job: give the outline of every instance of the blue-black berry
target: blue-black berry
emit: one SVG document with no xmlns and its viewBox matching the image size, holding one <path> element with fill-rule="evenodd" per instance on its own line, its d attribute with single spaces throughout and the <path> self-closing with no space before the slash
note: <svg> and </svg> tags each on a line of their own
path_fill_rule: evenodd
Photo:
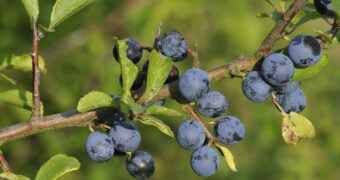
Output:
<svg viewBox="0 0 340 180">
<path fill-rule="evenodd" d="M 199 113 L 206 117 L 214 118 L 220 116 L 226 112 L 228 105 L 228 103 L 224 95 L 216 91 L 209 91 L 209 92 L 205 94 L 200 98 L 196 100 L 196 106 Z"/>
<path fill-rule="evenodd" d="M 219 140 L 221 142 L 228 145 L 231 144 L 236 144 L 240 142 L 243 138 L 245 134 L 245 129 L 243 123 L 237 118 L 233 116 L 228 116 L 221 118 L 217 121 L 216 120 L 216 124 L 214 127 L 214 131 L 215 135 Z"/>
<path fill-rule="evenodd" d="M 302 112 L 306 106 L 306 98 L 304 93 L 301 88 L 297 88 L 297 89 L 289 93 L 282 93 L 284 94 L 277 93 L 276 96 L 278 102 L 285 112 L 288 113 L 292 111 L 298 113 Z"/>
<path fill-rule="evenodd" d="M 325 17 L 330 18 L 335 18 L 336 16 L 336 14 L 333 9 L 332 4 L 332 0 L 314 0 L 314 5 L 319 14 Z"/>
<path fill-rule="evenodd" d="M 118 124 L 114 124 L 114 126 L 110 129 L 109 134 L 110 138 L 111 138 L 114 145 L 114 148 L 122 152 L 130 152 L 135 151 L 138 147 L 141 141 L 141 136 L 137 128 L 133 125 L 125 121 L 123 121 Z"/>
<path fill-rule="evenodd" d="M 183 149 L 193 150 L 198 148 L 202 146 L 205 141 L 206 137 L 204 129 L 202 125 L 196 121 L 194 120 L 186 120 L 180 124 L 177 130 L 177 133 L 176 138 L 181 147 L 185 148 Z"/>
<path fill-rule="evenodd" d="M 126 160 L 126 167 L 130 175 L 136 178 L 136 179 L 143 180 L 148 178 L 153 175 L 155 169 L 155 165 L 153 157 L 148 153 L 144 151 L 136 151 L 132 153 L 131 157 Z"/>
<path fill-rule="evenodd" d="M 219 167 L 220 161 L 219 157 L 217 153 L 213 148 L 207 146 L 203 146 L 200 148 L 195 150 L 192 155 L 191 158 L 191 166 L 194 172 L 200 176 L 208 176 L 212 175 L 217 171 L 218 167 Z"/>
<path fill-rule="evenodd" d="M 160 40 L 159 43 L 159 47 L 162 54 L 169 57 L 175 62 L 181 61 L 185 59 L 187 55 L 187 43 L 185 39 L 178 31 L 174 30 L 166 33 L 165 34 Z"/>
<path fill-rule="evenodd" d="M 114 153 L 114 148 L 113 143 L 110 137 L 106 134 L 96 131 L 89 134 L 86 140 L 86 150 L 89 156 L 93 161 L 98 162 L 103 162 L 107 161 L 112 158 L 112 157 Z"/>
<path fill-rule="evenodd" d="M 126 42 L 127 46 L 126 52 L 127 58 L 131 60 L 134 64 L 138 63 L 142 57 L 143 51 L 143 50 L 140 44 L 136 41 L 132 39 L 127 39 Z M 119 61 L 119 55 L 117 47 L 115 46 L 113 49 L 113 55 L 116 60 Z"/>
<path fill-rule="evenodd" d="M 322 49 L 318 41 L 313 37 L 309 35 L 298 35 L 292 39 L 288 46 L 288 53 L 290 58 L 296 66 L 304 68 L 305 67 L 309 67 L 315 65 L 321 58 L 322 53 Z"/>
<path fill-rule="evenodd" d="M 181 93 L 187 100 L 191 101 L 195 101 L 200 98 L 208 92 L 210 87 L 210 79 L 208 75 L 205 71 L 202 70 L 197 68 L 193 68 L 186 71 L 182 74 L 179 80 L 179 89 Z"/>
<path fill-rule="evenodd" d="M 263 79 L 268 83 L 274 86 L 279 86 L 290 81 L 294 73 L 294 66 L 290 58 L 282 54 L 278 53 L 273 53 L 265 58 L 262 63 L 260 72 Z"/>
<path fill-rule="evenodd" d="M 252 71 L 248 73 L 245 78 L 242 82 L 242 88 L 243 92 L 248 99 L 255 102 L 262 102 L 266 100 L 269 96 L 271 92 L 272 88 L 270 85 L 263 80 L 259 72 L 257 71 Z"/>
</svg>

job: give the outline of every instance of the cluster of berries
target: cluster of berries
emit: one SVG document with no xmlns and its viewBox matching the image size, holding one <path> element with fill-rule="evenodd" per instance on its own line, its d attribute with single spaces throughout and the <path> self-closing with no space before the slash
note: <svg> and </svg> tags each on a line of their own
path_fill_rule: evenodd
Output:
<svg viewBox="0 0 340 180">
<path fill-rule="evenodd" d="M 322 55 L 322 50 L 318 41 L 312 36 L 302 34 L 295 37 L 291 40 L 287 48 L 288 56 L 280 53 L 274 53 L 266 57 L 261 64 L 261 69 L 258 71 L 250 71 L 242 82 L 242 89 L 246 97 L 252 101 L 257 102 L 263 102 L 269 97 L 272 91 L 274 91 L 277 101 L 286 113 L 288 113 L 292 111 L 298 113 L 304 109 L 306 105 L 306 98 L 300 86 L 300 81 L 291 82 L 294 72 L 294 67 L 299 68 L 305 68 L 313 66 L 318 63 Z"/>
<path fill-rule="evenodd" d="M 227 110 L 228 105 L 227 100 L 224 95 L 216 91 L 210 91 L 210 78 L 206 72 L 198 68 L 194 68 L 188 70 L 182 74 L 179 80 L 179 89 L 182 95 L 189 101 L 194 101 L 196 108 L 201 115 L 210 118 L 214 118 L 222 116 Z M 191 167 L 195 173 L 201 176 L 209 176 L 215 173 L 218 169 L 220 160 L 216 151 L 206 143 L 209 142 L 206 134 L 205 129 L 197 120 L 190 119 L 181 123 L 178 128 L 176 138 L 181 147 L 188 150 L 193 150 L 191 157 Z M 214 134 L 218 141 L 227 145 L 239 143 L 243 138 L 245 134 L 245 129 L 241 121 L 237 118 L 233 116 L 224 116 L 214 122 Z"/>
<path fill-rule="evenodd" d="M 108 161 L 114 156 L 119 156 L 128 154 L 126 162 L 126 167 L 130 175 L 138 179 L 145 179 L 149 177 L 154 173 L 155 165 L 153 158 L 149 153 L 137 149 L 141 141 L 141 136 L 137 128 L 126 120 L 125 114 L 118 112 L 111 115 L 106 115 L 102 117 L 98 120 L 100 124 L 104 124 L 110 127 L 110 129 L 107 133 L 99 131 L 94 131 L 89 134 L 86 140 L 86 150 L 90 158 L 94 161 L 99 163 Z"/>
<path fill-rule="evenodd" d="M 187 56 L 187 43 L 183 36 L 176 30 L 172 30 L 164 34 L 164 36 L 157 38 L 155 44 L 154 49 L 159 50 L 163 55 L 171 58 L 173 62 L 178 62 L 184 60 Z M 132 39 L 126 39 L 126 43 L 128 47 L 126 51 L 127 58 L 131 60 L 136 65 L 141 59 L 143 55 L 143 50 L 151 51 L 153 49 L 149 47 L 143 47 L 136 41 Z M 149 65 L 149 61 L 147 59 L 144 63 L 141 71 L 140 71 L 131 88 L 131 90 L 136 90 L 142 87 L 146 79 Z M 166 80 L 164 83 L 169 83 L 174 81 L 179 78 L 179 72 L 176 66 L 173 65 L 171 71 L 170 71 Z M 113 55 L 116 60 L 119 61 L 119 56 L 117 47 L 113 47 Z M 123 79 L 120 75 L 120 84 L 123 85 Z"/>
<path fill-rule="evenodd" d="M 209 176 L 215 173 L 219 166 L 220 160 L 218 155 L 216 151 L 211 147 L 207 143 L 208 141 L 204 127 L 196 120 L 189 119 L 181 123 L 178 128 L 176 138 L 180 146 L 185 149 L 189 150 L 193 150 L 191 157 L 190 163 L 192 168 L 195 173 L 201 176 Z M 245 134 L 245 130 L 244 126 L 241 121 L 237 118 L 233 116 L 225 116 L 215 121 L 214 130 L 214 134 L 217 138 L 219 142 L 228 145 L 236 144 L 240 142 L 243 138 Z"/>
</svg>

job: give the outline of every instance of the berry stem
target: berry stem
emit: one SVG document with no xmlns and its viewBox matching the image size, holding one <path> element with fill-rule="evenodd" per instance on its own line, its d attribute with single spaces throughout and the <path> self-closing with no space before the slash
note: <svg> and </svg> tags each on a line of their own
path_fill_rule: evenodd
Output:
<svg viewBox="0 0 340 180">
<path fill-rule="evenodd" d="M 2 152 L 1 150 L 0 152 L 0 162 L 3 172 L 5 172 L 10 173 L 11 171 L 11 169 L 7 161 Z"/>
<path fill-rule="evenodd" d="M 184 109 L 186 109 L 187 113 L 188 111 L 191 117 L 192 117 L 200 123 L 204 128 L 206 135 L 209 139 L 209 141 L 213 139 L 214 139 L 214 137 L 211 133 L 207 127 L 205 122 L 190 105 L 186 104 L 185 106 L 184 104 Z"/>
</svg>

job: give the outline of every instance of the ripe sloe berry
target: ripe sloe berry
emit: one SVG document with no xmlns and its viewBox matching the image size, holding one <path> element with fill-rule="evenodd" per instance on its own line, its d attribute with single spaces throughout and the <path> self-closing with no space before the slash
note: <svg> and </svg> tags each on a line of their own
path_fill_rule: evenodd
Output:
<svg viewBox="0 0 340 180">
<path fill-rule="evenodd" d="M 243 123 L 237 118 L 233 116 L 225 116 L 227 117 L 220 118 L 216 123 L 214 127 L 214 131 L 215 135 L 219 140 L 221 142 L 225 144 L 236 144 L 240 142 L 243 138 L 245 134 L 245 129 Z"/>
<path fill-rule="evenodd" d="M 194 172 L 200 176 L 209 176 L 215 173 L 219 167 L 220 161 L 219 157 L 217 153 L 213 148 L 206 146 L 202 146 L 194 151 L 191 157 L 191 166 Z"/>
<path fill-rule="evenodd" d="M 128 39 L 127 38 L 126 43 L 128 47 L 127 46 L 126 52 L 127 58 L 131 60 L 134 64 L 138 63 L 142 57 L 143 51 L 141 50 L 143 50 L 140 44 L 136 41 L 132 39 Z M 115 46 L 113 49 L 113 54 L 114 58 L 118 61 L 119 59 L 119 55 L 117 47 Z"/>
<path fill-rule="evenodd" d="M 131 124 L 125 121 L 116 124 L 110 129 L 109 134 L 110 138 L 112 138 L 112 141 L 115 149 L 122 152 L 131 152 L 137 149 L 141 141 L 141 136 L 137 128 Z"/>
<path fill-rule="evenodd" d="M 266 100 L 269 96 L 271 92 L 271 86 L 263 80 L 258 71 L 252 71 L 247 74 L 245 79 L 242 82 L 242 88 L 243 92 L 248 99 L 255 102 L 262 102 Z"/>
<path fill-rule="evenodd" d="M 327 18 L 332 18 L 336 17 L 336 13 L 333 11 L 332 4 L 332 0 L 314 0 L 314 5 L 319 14 Z"/>
<path fill-rule="evenodd" d="M 208 92 L 210 87 L 210 80 L 208 74 L 204 71 L 200 69 L 197 68 L 193 68 L 188 70 L 182 74 L 179 80 L 179 89 L 181 93 L 186 99 L 190 101 L 194 101 L 198 99 Z"/>
<path fill-rule="evenodd" d="M 296 66 L 301 67 L 309 67 L 315 65 L 321 59 L 322 51 L 321 47 L 319 43 L 314 37 L 307 35 L 299 35 L 295 37 L 294 37 L 289 44 L 288 49 L 288 53 L 290 58 Z"/>
<path fill-rule="evenodd" d="M 289 93 L 285 93 L 281 94 L 277 93 L 276 96 L 278 102 L 285 112 L 288 113 L 292 111 L 298 113 L 302 112 L 304 109 L 306 105 L 306 98 L 304 93 L 301 88 L 297 88 L 297 89 Z"/>
<path fill-rule="evenodd" d="M 294 66 L 290 58 L 282 54 L 278 53 L 273 53 L 265 58 L 262 63 L 261 70 L 261 75 L 264 80 L 268 83 L 274 86 L 279 86 L 290 81 L 294 73 Z"/>
<path fill-rule="evenodd" d="M 222 114 L 226 112 L 228 104 L 226 99 L 224 95 L 216 91 L 209 91 L 209 92 L 205 94 L 200 98 L 196 100 L 196 106 L 198 111 L 204 116 L 212 118 L 221 116 Z"/>
<path fill-rule="evenodd" d="M 165 34 L 160 40 L 159 43 L 159 47 L 162 54 L 169 57 L 175 62 L 181 61 L 185 59 L 187 55 L 187 43 L 183 36 L 178 32 L 179 31 L 174 30 L 166 33 Z"/>
<path fill-rule="evenodd" d="M 205 141 L 206 138 L 204 129 L 202 125 L 198 122 L 194 120 L 186 120 L 180 124 L 177 130 L 177 133 L 176 138 L 181 147 L 185 148 L 183 149 L 193 150 L 198 148 L 202 146 Z"/>
<path fill-rule="evenodd" d="M 114 152 L 114 148 L 113 143 L 110 137 L 106 134 L 102 133 L 98 131 L 96 131 L 89 134 L 86 140 L 86 150 L 89 156 L 93 161 L 98 162 L 104 162 L 108 160 L 113 156 Z"/>
<path fill-rule="evenodd" d="M 143 180 L 148 178 L 153 175 L 155 169 L 155 165 L 153 157 L 148 153 L 144 151 L 136 151 L 134 152 L 133 152 L 130 159 L 128 158 L 126 161 L 126 167 L 130 175 L 136 178 L 137 179 Z"/>
</svg>

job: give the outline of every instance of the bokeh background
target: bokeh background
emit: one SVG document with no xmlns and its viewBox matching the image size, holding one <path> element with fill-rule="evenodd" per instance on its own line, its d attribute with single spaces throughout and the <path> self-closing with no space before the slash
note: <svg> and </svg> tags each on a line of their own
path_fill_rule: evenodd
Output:
<svg viewBox="0 0 340 180">
<path fill-rule="evenodd" d="M 53 114 L 68 111 L 76 108 L 77 102 L 83 95 L 93 90 L 116 94 L 122 92 L 118 80 L 120 72 L 119 65 L 112 57 L 113 35 L 122 38 L 130 37 L 147 46 L 152 46 L 157 27 L 161 23 L 163 32 L 175 29 L 183 34 L 192 48 L 197 42 L 201 69 L 208 69 L 228 62 L 242 56 L 248 56 L 255 52 L 275 23 L 269 19 L 261 19 L 256 17 L 259 12 L 269 12 L 273 9 L 264 1 L 245 0 L 241 1 L 233 1 L 217 0 L 213 1 L 193 0 L 100 0 L 82 10 L 59 26 L 40 42 L 40 53 L 45 59 L 48 72 L 41 77 L 41 94 L 45 107 L 45 114 Z M 176 142 L 152 127 L 136 124 L 142 135 L 142 142 L 139 149 L 147 151 L 152 154 L 156 162 L 156 170 L 152 179 L 307 179 L 340 179 L 340 145 L 339 141 L 340 91 L 340 53 L 338 45 L 333 45 L 329 50 L 331 61 L 318 75 L 302 82 L 302 87 L 307 97 L 307 108 L 301 113 L 312 121 L 316 129 L 316 137 L 301 142 L 296 146 L 284 144 L 281 135 L 281 115 L 269 101 L 262 103 L 253 103 L 245 98 L 240 87 L 241 79 L 222 79 L 213 83 L 212 89 L 220 91 L 229 99 L 229 109 L 227 114 L 236 116 L 242 120 L 246 128 L 246 136 L 239 145 L 228 146 L 234 155 L 238 172 L 232 173 L 221 156 L 221 164 L 217 173 L 209 178 L 198 177 L 191 169 L 189 161 L 191 152 L 180 148 Z M 54 154 L 61 153 L 76 157 L 82 164 L 80 169 L 60 178 L 69 180 L 116 179 L 131 179 L 125 168 L 125 157 L 116 157 L 106 163 L 99 164 L 92 161 L 87 157 L 84 146 L 89 130 L 84 127 L 49 131 L 5 144 L 0 147 L 14 172 L 34 178 L 38 168 Z M 31 52 L 32 46 L 32 33 L 26 12 L 20 1 L 2 0 L 0 4 L 0 57 Z M 25 121 L 30 117 L 31 112 L 0 103 L 0 128 Z M 19 82 L 14 86 L 4 81 L 0 81 L 0 90 L 15 88 L 31 89 L 31 73 L 7 71 L 7 73 Z M 299 33 L 315 35 L 315 30 L 326 30 L 331 27 L 322 19 L 309 22 L 295 32 L 291 37 Z M 39 23 L 47 26 L 54 1 L 40 1 L 40 11 Z M 188 57 L 187 61 L 176 63 L 181 73 L 191 67 L 192 59 Z M 178 119 L 163 119 L 174 131 L 182 120 Z M 182 109 L 177 103 L 167 99 L 166 106 Z M 277 48 L 285 46 L 288 41 L 282 41 Z M 141 66 L 147 57 L 147 52 L 143 60 L 137 66 Z"/>
</svg>

